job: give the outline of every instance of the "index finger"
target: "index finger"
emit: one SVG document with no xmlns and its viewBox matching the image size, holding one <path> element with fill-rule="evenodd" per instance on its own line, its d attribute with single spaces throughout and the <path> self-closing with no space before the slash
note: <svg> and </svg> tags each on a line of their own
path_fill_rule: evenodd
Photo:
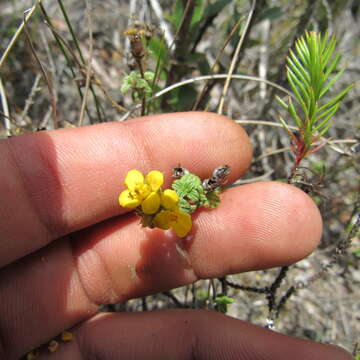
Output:
<svg viewBox="0 0 360 360">
<path fill-rule="evenodd" d="M 144 172 L 155 169 L 165 172 L 167 179 L 170 174 L 171 168 L 179 163 L 202 176 L 210 175 L 212 169 L 223 164 L 229 164 L 232 169 L 230 180 L 239 177 L 248 167 L 251 157 L 251 147 L 245 131 L 227 118 L 209 113 L 193 112 L 157 115 L 133 120 L 127 123 L 109 123 L 74 129 L 66 129 L 25 135 L 5 140 L 0 143 L 0 191 L 2 195 L 2 201 L 0 205 L 0 228 L 3 236 L 0 252 L 0 266 L 4 265 L 44 246 L 54 239 L 122 213 L 116 198 L 122 189 L 122 182 L 127 171 L 134 168 Z"/>
</svg>

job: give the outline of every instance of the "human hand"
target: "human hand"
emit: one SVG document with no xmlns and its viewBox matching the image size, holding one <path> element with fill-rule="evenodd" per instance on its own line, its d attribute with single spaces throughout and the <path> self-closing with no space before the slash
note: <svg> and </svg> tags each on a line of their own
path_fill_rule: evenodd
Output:
<svg viewBox="0 0 360 360">
<path fill-rule="evenodd" d="M 126 171 L 136 168 L 145 173 L 153 168 L 162 171 L 170 178 L 171 168 L 179 163 L 205 178 L 219 164 L 230 164 L 232 171 L 228 181 L 234 180 L 244 173 L 251 161 L 251 147 L 244 131 L 228 119 L 207 113 L 176 113 L 136 119 L 126 123 L 109 123 L 88 127 L 30 134 L 0 141 L 0 225 L 1 235 L 0 266 L 0 359 L 16 359 L 47 342 L 68 328 L 75 334 L 74 340 L 60 346 L 56 353 L 41 352 L 40 359 L 211 359 L 273 360 L 290 359 L 352 359 L 350 355 L 338 348 L 289 337 L 211 311 L 179 310 L 139 313 L 96 313 L 100 304 L 114 303 L 191 283 L 200 279 L 289 264 L 309 254 L 318 243 L 321 233 L 321 217 L 315 205 L 307 195 L 290 185 L 272 182 L 252 184 L 225 190 L 219 207 L 212 211 L 200 211 L 195 217 L 190 239 L 181 242 L 188 256 L 188 262 L 177 250 L 178 238 L 158 229 L 151 230 L 141 228 L 136 217 L 118 205 L 117 199 Z"/>
</svg>

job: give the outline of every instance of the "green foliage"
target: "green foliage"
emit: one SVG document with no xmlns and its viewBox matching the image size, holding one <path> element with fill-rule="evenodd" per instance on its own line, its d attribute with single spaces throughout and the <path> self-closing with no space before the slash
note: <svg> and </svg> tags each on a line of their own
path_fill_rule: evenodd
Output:
<svg viewBox="0 0 360 360">
<path fill-rule="evenodd" d="M 193 199 L 197 191 L 202 191 L 201 180 L 198 176 L 190 173 L 184 175 L 179 179 L 174 181 L 173 185 L 172 186 L 173 188 L 177 193 L 180 197 L 191 196 Z"/>
<path fill-rule="evenodd" d="M 196 289 L 196 296 L 197 300 L 201 301 L 205 301 L 208 300 L 209 296 L 209 292 L 206 290 L 202 289 L 198 289 L 197 291 Z"/>
<path fill-rule="evenodd" d="M 184 0 L 177 0 L 173 2 L 172 13 L 166 16 L 176 35 L 175 49 L 171 53 L 166 50 L 167 54 L 162 56 L 166 59 L 162 63 L 162 69 L 161 74 L 167 76 L 166 83 L 168 85 L 176 83 L 189 76 L 194 76 L 194 71 L 207 76 L 211 71 L 211 67 L 208 59 L 203 52 L 197 52 L 197 46 L 200 42 L 206 31 L 212 24 L 214 20 L 226 6 L 233 2 L 230 0 L 194 0 L 191 4 Z M 161 106 L 161 110 L 167 112 L 191 110 L 198 95 L 197 88 L 194 84 L 189 84 L 178 89 L 173 90 L 162 98 Z M 159 54 L 158 45 L 156 50 Z M 155 47 L 155 44 L 151 45 Z"/>
<path fill-rule="evenodd" d="M 274 6 L 272 7 L 268 7 L 264 8 L 262 12 L 260 13 L 258 17 L 258 21 L 264 20 L 267 19 L 271 20 L 275 20 L 279 18 L 283 15 L 284 11 L 282 7 L 278 6 Z"/>
<path fill-rule="evenodd" d="M 322 35 L 315 32 L 307 32 L 304 36 L 297 40 L 295 47 L 295 51 L 290 51 L 290 55 L 287 59 L 287 78 L 297 104 L 290 97 L 287 102 L 277 97 L 277 99 L 280 104 L 294 121 L 299 129 L 299 134 L 295 134 L 291 132 L 285 120 L 280 117 L 280 121 L 284 127 L 291 135 L 294 147 L 294 151 L 298 162 L 311 153 L 319 149 L 319 147 L 313 148 L 313 143 L 327 132 L 331 124 L 331 119 L 335 114 L 339 108 L 341 102 L 353 85 L 350 85 L 338 93 L 333 98 L 326 102 L 323 99 L 337 80 L 341 77 L 344 69 L 340 69 L 333 77 L 332 75 L 336 70 L 341 57 L 340 53 L 334 53 L 336 42 L 334 35 L 329 38 L 328 34 Z"/>
<path fill-rule="evenodd" d="M 154 58 L 156 61 L 160 61 L 162 66 L 166 66 L 168 65 L 170 60 L 169 58 L 169 54 L 168 49 L 165 48 L 165 46 L 163 38 L 153 37 L 149 40 L 148 45 L 148 47 L 150 51 L 150 53 Z"/>
<path fill-rule="evenodd" d="M 135 101 L 137 101 L 142 98 L 142 94 L 145 94 L 145 97 L 151 97 L 153 92 L 151 85 L 154 79 L 154 72 L 145 72 L 143 78 L 139 71 L 133 71 L 123 79 L 122 84 L 120 90 L 122 94 L 125 94 L 132 90 L 132 96 Z"/>
<path fill-rule="evenodd" d="M 227 311 L 227 307 L 228 305 L 233 303 L 234 301 L 234 299 L 230 297 L 226 296 L 220 296 L 215 298 L 216 307 L 219 312 L 226 313 Z"/>
<path fill-rule="evenodd" d="M 176 192 L 180 198 L 179 205 L 180 209 L 184 212 L 191 213 L 195 211 L 198 207 L 207 205 L 208 201 L 203 188 L 201 180 L 198 176 L 190 173 L 186 174 L 179 179 L 173 182 L 172 187 Z"/>
<path fill-rule="evenodd" d="M 203 17 L 204 9 L 205 2 L 202 0 L 196 0 L 193 14 L 191 19 L 190 26 L 190 31 L 191 31 L 198 26 Z"/>
<path fill-rule="evenodd" d="M 217 16 L 227 5 L 231 3 L 231 0 L 220 0 L 208 2 L 204 0 L 195 0 L 195 5 L 192 14 L 188 31 L 190 35 L 190 39 L 189 46 L 198 38 L 199 32 L 203 25 L 207 23 Z M 169 19 L 175 30 L 179 29 L 181 22 L 183 19 L 185 9 L 183 0 L 177 0 L 175 4 L 173 12 Z"/>
<path fill-rule="evenodd" d="M 178 29 L 181 23 L 182 17 L 184 10 L 183 5 L 181 0 L 177 0 L 174 7 L 171 15 L 167 17 L 169 18 L 168 19 L 171 23 L 175 29 Z"/>
<path fill-rule="evenodd" d="M 202 185 L 201 179 L 197 176 L 193 174 L 189 173 L 184 175 L 179 179 L 175 180 L 172 185 L 173 190 L 175 190 L 179 197 L 179 206 L 182 211 L 187 213 L 191 213 L 195 211 L 199 207 L 203 206 L 207 208 L 215 208 L 219 205 L 220 201 L 220 196 L 221 190 L 222 189 L 218 188 L 212 191 L 205 191 Z"/>
<path fill-rule="evenodd" d="M 219 205 L 220 201 L 220 197 L 219 196 L 221 191 L 220 189 L 216 189 L 207 193 L 206 194 L 206 195 L 208 202 L 210 208 L 215 208 Z"/>
<path fill-rule="evenodd" d="M 204 18 L 206 19 L 211 18 L 215 16 L 221 11 L 228 5 L 230 4 L 232 0 L 218 0 L 208 4 L 204 11 Z"/>
<path fill-rule="evenodd" d="M 175 89 L 171 92 L 171 96 L 167 103 L 171 105 L 173 111 L 184 111 L 184 109 L 190 109 L 197 95 L 197 93 L 194 86 L 192 85 L 186 85 L 188 86 L 183 86 L 179 88 Z"/>
<path fill-rule="evenodd" d="M 355 257 L 360 258 L 360 248 L 356 248 L 358 249 L 355 249 L 352 253 Z"/>
</svg>

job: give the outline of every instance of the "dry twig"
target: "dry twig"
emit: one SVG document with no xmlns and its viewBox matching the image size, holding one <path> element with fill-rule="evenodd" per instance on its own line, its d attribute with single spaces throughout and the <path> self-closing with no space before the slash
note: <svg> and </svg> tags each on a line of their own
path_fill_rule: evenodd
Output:
<svg viewBox="0 0 360 360">
<path fill-rule="evenodd" d="M 82 100 L 81 109 L 78 122 L 78 126 L 82 126 L 83 120 L 85 113 L 86 105 L 88 97 L 90 86 L 91 79 L 92 75 L 92 70 L 93 48 L 93 38 L 92 25 L 91 10 L 91 6 L 89 0 L 85 0 L 86 4 L 86 12 L 88 21 L 89 43 L 89 55 L 88 64 L 86 72 L 86 79 L 84 95 Z"/>
<path fill-rule="evenodd" d="M 229 88 L 232 77 L 242 45 L 249 27 L 255 8 L 256 4 L 256 0 L 253 0 L 253 2 L 244 28 L 241 36 L 239 40 L 236 48 L 235 53 L 232 59 L 226 80 L 220 100 L 220 101 L 217 112 L 217 113 L 222 115 L 225 98 Z"/>
</svg>

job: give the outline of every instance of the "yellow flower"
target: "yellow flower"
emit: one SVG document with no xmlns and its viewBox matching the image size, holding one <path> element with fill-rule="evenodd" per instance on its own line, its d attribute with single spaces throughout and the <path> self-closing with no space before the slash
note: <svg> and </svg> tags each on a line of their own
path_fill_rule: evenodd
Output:
<svg viewBox="0 0 360 360">
<path fill-rule="evenodd" d="M 154 170 L 148 173 L 145 178 L 141 172 L 135 169 L 129 171 L 127 174 L 124 182 L 127 189 L 121 192 L 119 199 L 119 204 L 124 207 L 133 209 L 141 205 L 142 210 L 144 214 L 153 214 L 157 212 L 160 206 L 161 201 L 159 191 L 164 181 L 164 177 L 161 172 Z"/>
<path fill-rule="evenodd" d="M 143 219 L 147 218 L 146 226 L 153 225 L 150 227 L 156 226 L 164 230 L 172 228 L 179 237 L 184 237 L 191 229 L 192 225 L 191 216 L 187 213 L 182 212 L 178 207 L 179 198 L 175 190 L 167 189 L 163 192 L 160 190 L 165 178 L 161 172 L 154 170 L 148 173 L 145 178 L 141 172 L 135 169 L 128 172 L 124 182 L 127 189 L 121 192 L 119 199 L 119 204 L 123 207 L 134 209 L 140 206 L 143 214 L 141 215 Z"/>
<path fill-rule="evenodd" d="M 165 230 L 172 228 L 179 237 L 184 237 L 191 230 L 192 224 L 191 218 L 190 214 L 180 211 L 178 204 L 179 199 L 177 194 L 174 190 L 166 189 L 161 195 L 161 204 L 164 209 L 159 212 L 154 219 L 154 224 L 158 227 Z"/>
<path fill-rule="evenodd" d="M 170 210 L 176 209 L 178 206 L 179 198 L 177 194 L 174 190 L 168 189 L 166 189 L 161 195 L 161 204 L 165 209 Z"/>
</svg>

